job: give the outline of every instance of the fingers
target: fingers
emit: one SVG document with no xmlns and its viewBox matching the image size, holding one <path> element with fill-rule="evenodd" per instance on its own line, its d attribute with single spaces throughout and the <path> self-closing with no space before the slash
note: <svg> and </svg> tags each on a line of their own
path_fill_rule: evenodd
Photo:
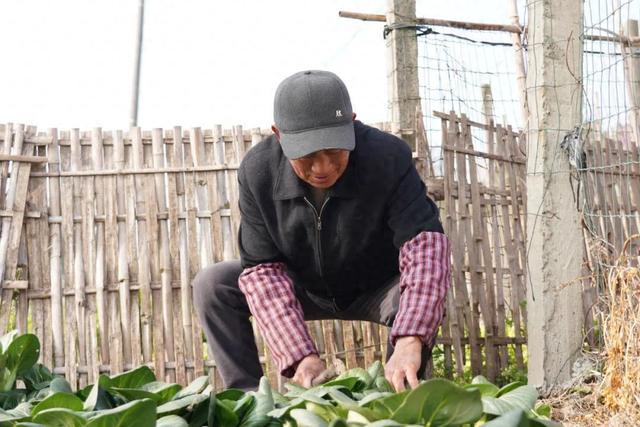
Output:
<svg viewBox="0 0 640 427">
<path fill-rule="evenodd" d="M 417 370 L 412 367 L 408 367 L 405 369 L 406 379 L 412 389 L 418 386 L 419 382 L 417 376 Z"/>
<path fill-rule="evenodd" d="M 405 390 L 404 379 L 405 381 L 405 372 L 402 370 L 397 370 L 392 374 L 392 378 L 391 382 L 397 392 L 401 392 L 401 391 Z"/>
<path fill-rule="evenodd" d="M 312 381 L 314 377 L 314 375 L 313 374 L 309 372 L 306 372 L 303 374 L 302 385 L 305 388 L 311 388 L 312 386 Z"/>
</svg>

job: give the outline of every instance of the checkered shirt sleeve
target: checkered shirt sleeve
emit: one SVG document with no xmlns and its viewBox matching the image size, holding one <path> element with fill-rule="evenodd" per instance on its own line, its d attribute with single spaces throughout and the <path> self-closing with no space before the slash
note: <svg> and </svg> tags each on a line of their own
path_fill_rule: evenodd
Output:
<svg viewBox="0 0 640 427">
<path fill-rule="evenodd" d="M 400 274 L 400 288 L 401 294 L 398 311 L 390 333 L 393 345 L 399 337 L 408 336 L 418 336 L 427 345 L 433 345 L 437 334 L 439 325 L 443 316 L 445 299 L 451 282 L 450 271 L 450 245 L 446 236 L 441 233 L 424 231 L 402 245 L 399 256 Z"/>
<path fill-rule="evenodd" d="M 239 287 L 246 297 L 250 310 L 258 324 L 259 329 L 271 352 L 272 356 L 282 375 L 289 377 L 293 376 L 298 362 L 308 355 L 318 353 L 304 321 L 304 316 L 302 308 L 295 295 L 292 281 L 285 271 L 283 263 L 264 263 L 244 270 L 239 278 Z"/>
</svg>

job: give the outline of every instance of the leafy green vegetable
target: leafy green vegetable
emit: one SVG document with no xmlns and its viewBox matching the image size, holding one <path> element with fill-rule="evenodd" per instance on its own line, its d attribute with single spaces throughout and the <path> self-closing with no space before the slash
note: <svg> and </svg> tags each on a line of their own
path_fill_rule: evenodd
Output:
<svg viewBox="0 0 640 427">
<path fill-rule="evenodd" d="M 551 409 L 548 405 L 535 406 L 538 396 L 535 388 L 516 382 L 499 388 L 480 375 L 462 387 L 446 379 L 433 379 L 422 383 L 414 389 L 396 393 L 385 377 L 382 363 L 376 361 L 368 369 L 354 368 L 335 379 L 309 389 L 292 384 L 286 384 L 288 391 L 284 396 L 272 389 L 267 379 L 262 377 L 257 391 L 230 389 L 214 393 L 206 375 L 199 377 L 186 387 L 157 380 L 152 370 L 145 365 L 114 376 L 100 375 L 95 383 L 74 393 L 68 382 L 37 362 L 40 346 L 34 335 L 18 336 L 15 331 L 0 337 L 0 427 L 92 427 L 123 426 L 200 427 L 204 426 L 237 427 L 355 427 L 365 425 L 376 427 L 396 427 L 405 425 L 442 426 L 470 426 L 477 422 L 492 427 L 556 427 L 560 425 L 549 420 Z"/>
</svg>

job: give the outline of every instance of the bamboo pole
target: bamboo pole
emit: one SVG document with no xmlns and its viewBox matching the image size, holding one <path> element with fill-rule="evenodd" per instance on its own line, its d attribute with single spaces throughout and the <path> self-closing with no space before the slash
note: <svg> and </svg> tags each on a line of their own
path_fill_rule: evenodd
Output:
<svg viewBox="0 0 640 427">
<path fill-rule="evenodd" d="M 640 145 L 640 59 L 632 47 L 628 44 L 622 43 L 622 51 L 624 55 L 624 71 L 625 83 L 630 106 L 629 119 L 636 145 Z M 623 27 L 623 34 L 631 38 L 638 36 L 638 20 L 627 20 Z"/>
<path fill-rule="evenodd" d="M 120 322 L 120 326 L 122 335 L 123 355 L 125 361 L 131 361 L 132 357 L 131 340 L 132 340 L 131 329 L 131 319 L 130 314 L 131 308 L 128 263 L 128 256 L 127 226 L 126 221 L 117 220 L 117 268 L 116 279 L 119 286 Z M 122 131 L 119 130 L 114 133 L 114 166 L 119 172 L 125 168 L 125 152 Z M 116 204 L 115 208 L 117 214 L 126 213 L 127 206 L 125 197 L 126 189 L 125 178 L 118 176 L 116 179 Z M 116 323 L 116 318 L 111 320 Z"/>
<path fill-rule="evenodd" d="M 118 272 L 119 230 L 120 222 L 118 218 L 117 201 L 118 194 L 124 193 L 116 189 L 118 176 L 109 176 L 104 178 L 105 192 L 104 198 L 105 204 L 105 279 L 107 284 L 118 283 Z M 108 341 L 110 375 L 122 372 L 124 368 L 123 352 L 123 336 L 122 332 L 119 302 L 119 292 L 112 292 L 106 284 L 107 291 L 105 300 L 108 323 Z M 117 145 L 115 143 L 110 145 L 102 145 L 104 152 L 104 168 L 115 169 L 115 153 Z"/>
<path fill-rule="evenodd" d="M 150 266 L 149 252 L 148 231 L 147 222 L 150 219 L 145 217 L 137 221 L 138 243 L 138 281 L 140 284 L 140 316 L 143 362 L 148 364 L 152 359 L 152 345 L 151 328 L 152 314 Z M 131 130 L 132 143 L 133 169 L 142 169 L 143 163 L 142 136 L 140 128 L 136 127 Z M 144 215 L 147 213 L 146 188 L 146 182 L 140 177 L 135 177 L 135 192 L 136 214 Z"/>
<path fill-rule="evenodd" d="M 73 271 L 73 283 L 75 294 L 75 323 L 77 327 L 78 344 L 77 363 L 80 365 L 86 365 L 86 352 L 87 348 L 86 337 L 86 298 L 84 293 L 85 281 L 83 239 L 83 225 L 74 223 L 73 226 L 73 252 L 74 256 Z M 78 129 L 72 129 L 70 135 L 70 152 L 71 156 L 70 171 L 77 171 L 81 169 L 81 149 L 79 131 Z M 81 215 L 82 209 L 82 183 L 80 178 L 73 178 L 73 216 Z M 84 375 L 78 377 L 78 387 L 84 387 L 87 383 L 87 379 Z"/>
<path fill-rule="evenodd" d="M 54 358 L 54 366 L 64 366 L 64 344 L 62 302 L 62 274 L 61 251 L 61 224 L 51 224 L 50 231 L 50 265 L 51 269 L 50 273 L 51 283 L 51 305 Z M 49 181 L 50 197 L 50 215 L 55 216 L 61 216 L 60 178 L 53 178 Z M 59 152 L 57 129 L 50 129 L 50 133 L 53 142 L 48 151 L 49 169 L 57 173 L 60 169 Z"/>
<path fill-rule="evenodd" d="M 174 301 L 178 301 L 181 303 L 174 303 L 172 309 L 175 356 L 175 381 L 180 384 L 187 384 L 186 363 L 185 355 L 188 350 L 185 346 L 185 335 L 183 325 L 185 318 L 183 314 L 184 305 L 182 301 L 183 286 L 181 281 L 182 277 L 180 269 L 181 260 L 180 259 L 180 232 L 179 207 L 178 182 L 182 177 L 181 175 L 169 174 L 167 178 L 168 207 L 169 229 L 170 234 L 169 239 L 170 244 L 169 249 L 170 253 L 172 277 L 180 279 L 180 288 L 176 289 L 172 286 L 172 297 Z M 176 165 L 176 157 L 177 153 L 176 146 L 181 136 L 181 130 L 178 126 L 173 128 L 173 140 L 166 145 L 166 161 L 168 166 L 172 167 Z"/>
<path fill-rule="evenodd" d="M 13 140 L 13 123 L 9 123 L 5 125 L 4 132 L 4 138 L 1 153 L 4 156 L 10 156 L 12 142 Z M 9 170 L 9 162 L 2 162 L 0 169 L 0 195 L 6 195 L 6 188 Z M 5 202 L 4 198 L 0 198 L 0 203 L 2 208 L 7 209 L 8 207 L 3 203 Z"/>
<path fill-rule="evenodd" d="M 95 263 L 95 277 L 94 282 L 96 290 L 96 299 L 97 321 L 100 332 L 99 346 L 102 364 L 109 364 L 109 351 L 107 313 L 104 288 L 105 284 L 105 224 L 101 222 L 96 222 Z M 92 166 L 93 170 L 102 170 L 104 167 L 104 157 L 102 139 L 102 131 L 99 127 L 92 130 L 91 147 Z M 105 185 L 103 177 L 96 176 L 94 181 L 95 197 L 95 216 L 101 216 L 105 214 L 104 198 L 105 194 Z"/>
<path fill-rule="evenodd" d="M 202 249 L 201 254 L 201 262 L 203 266 L 209 265 L 214 261 L 213 246 L 211 232 L 211 219 L 200 218 L 200 232 Z M 205 152 L 201 129 L 199 128 L 192 128 L 190 133 L 191 141 L 191 155 L 193 160 L 194 166 L 199 166 L 205 162 Z M 196 173 L 196 193 L 198 209 L 205 210 L 209 207 L 208 194 L 209 194 L 206 176 L 200 173 Z"/>
<path fill-rule="evenodd" d="M 427 25 L 483 31 L 502 31 L 514 33 L 521 33 L 521 28 L 518 26 L 510 24 L 500 24 L 480 23 L 459 21 L 439 19 L 429 18 L 416 18 L 415 21 L 417 25 Z M 373 14 L 344 11 L 339 11 L 339 16 L 345 18 L 356 19 L 365 21 L 386 22 L 386 16 L 382 14 Z"/>
<path fill-rule="evenodd" d="M 164 348 L 168 357 L 166 361 L 175 362 L 174 345 L 173 312 L 173 301 L 171 281 L 172 281 L 172 270 L 169 234 L 168 219 L 162 219 L 159 221 L 160 247 L 160 271 L 162 291 L 161 290 L 162 317 L 164 329 Z M 160 168 L 165 166 L 163 138 L 162 129 L 157 128 L 152 130 L 153 164 L 154 168 Z M 157 204 L 159 212 L 167 212 L 168 208 L 165 187 L 165 178 L 164 174 L 155 174 L 155 187 Z M 171 380 L 175 382 L 175 374 Z"/>
<path fill-rule="evenodd" d="M 233 244 L 231 235 L 232 231 L 231 219 L 226 210 L 224 217 L 221 213 L 217 213 L 212 219 L 220 224 L 214 228 L 214 235 L 221 244 L 216 245 L 218 249 L 216 261 L 232 259 L 233 255 Z M 220 171 L 215 173 L 215 178 L 217 189 L 216 197 L 217 201 L 216 210 L 229 208 L 231 204 L 229 191 L 227 183 L 229 177 L 228 175 L 229 171 Z M 215 125 L 213 129 L 213 164 L 222 166 L 228 164 L 225 143 L 224 137 L 221 125 Z"/>
<path fill-rule="evenodd" d="M 0 241 L 0 282 L 4 281 L 9 245 L 9 240 L 11 232 L 12 217 L 3 217 L 1 222 Z M 5 205 L 7 209 L 13 211 L 16 197 L 16 191 L 18 180 L 17 167 L 15 167 L 8 179 L 7 186 L 6 203 Z M 24 141 L 24 128 L 22 124 L 16 125 L 14 142 L 12 148 L 13 154 L 21 154 Z M 3 305 L 4 303 L 4 295 L 3 297 Z"/>
<path fill-rule="evenodd" d="M 520 32 L 513 32 L 511 35 L 514 51 L 515 68 L 519 99 L 520 99 L 520 107 L 521 119 L 524 127 L 526 130 L 529 117 L 526 83 L 526 73 L 524 53 Z M 520 28 L 519 18 L 517 6 L 517 0 L 509 0 L 509 9 L 511 24 L 516 27 Z"/>
<path fill-rule="evenodd" d="M 185 204 L 187 211 L 188 254 L 189 270 L 189 283 L 191 283 L 195 276 L 199 271 L 201 267 L 201 258 L 199 248 L 197 229 L 197 219 L 196 214 L 198 205 L 196 191 L 196 173 L 185 175 Z M 194 367 L 190 374 L 196 377 L 203 375 L 204 371 L 204 362 L 203 351 L 207 347 L 203 345 L 202 339 L 203 333 L 192 305 L 189 311 L 192 319 L 191 323 L 193 328 L 193 353 Z M 194 160 L 191 153 L 196 149 L 193 146 L 196 139 L 193 129 L 190 133 L 188 142 L 192 146 L 188 149 L 184 149 L 184 165 L 189 166 L 194 165 Z"/>
<path fill-rule="evenodd" d="M 184 352 L 186 360 L 193 361 L 194 354 L 193 333 L 193 328 L 191 312 L 191 295 L 189 254 L 188 237 L 195 239 L 194 235 L 188 236 L 187 215 L 187 207 L 185 191 L 185 178 L 184 174 L 178 174 L 176 181 L 176 190 L 178 206 L 178 213 L 186 215 L 183 217 L 179 215 L 178 228 L 179 244 L 180 282 L 180 293 L 182 324 L 185 346 Z M 182 137 L 182 131 L 180 127 L 174 127 L 174 148 L 176 165 L 181 168 L 184 164 L 184 145 Z M 194 379 L 192 371 L 187 370 L 186 375 L 186 381 L 190 381 Z"/>
</svg>

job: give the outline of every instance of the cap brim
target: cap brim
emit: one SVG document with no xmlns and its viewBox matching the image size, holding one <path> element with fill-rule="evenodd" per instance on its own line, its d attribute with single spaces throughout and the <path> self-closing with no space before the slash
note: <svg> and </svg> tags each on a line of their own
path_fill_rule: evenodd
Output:
<svg viewBox="0 0 640 427">
<path fill-rule="evenodd" d="M 320 150 L 329 149 L 339 149 L 351 151 L 355 148 L 355 137 L 353 121 L 343 125 L 323 128 L 293 133 L 286 133 L 280 132 L 280 143 L 285 156 L 290 159 L 295 159 L 303 157 Z"/>
</svg>

